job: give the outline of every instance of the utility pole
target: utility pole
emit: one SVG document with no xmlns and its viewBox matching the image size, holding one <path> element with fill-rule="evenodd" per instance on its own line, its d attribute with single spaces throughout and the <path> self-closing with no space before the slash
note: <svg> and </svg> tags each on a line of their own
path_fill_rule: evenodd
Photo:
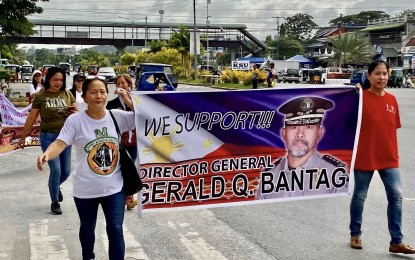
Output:
<svg viewBox="0 0 415 260">
<path fill-rule="evenodd" d="M 194 46 L 194 71 L 195 69 L 194 79 L 197 80 L 198 78 L 197 71 L 198 67 L 197 60 L 197 40 L 196 36 L 197 34 L 196 17 L 196 0 L 193 0 L 193 6 L 194 30 L 193 34 Z"/>
<path fill-rule="evenodd" d="M 210 55 L 209 48 L 209 27 L 210 23 L 209 18 L 212 16 L 209 16 L 209 7 L 208 9 L 210 2 L 211 4 L 211 0 L 207 0 L 207 6 L 206 4 L 207 9 L 206 26 L 207 26 L 206 35 L 206 50 L 208 55 L 207 56 L 207 69 L 209 70 Z"/>
<path fill-rule="evenodd" d="M 280 43 L 279 45 L 280 37 L 279 19 L 281 18 L 285 18 L 281 16 L 274 16 L 271 18 L 276 18 L 277 20 L 277 34 L 276 38 L 277 44 L 277 56 L 276 58 L 278 61 L 279 57 L 279 51 Z"/>
<path fill-rule="evenodd" d="M 147 41 L 148 35 L 147 37 L 148 33 L 147 34 L 148 27 L 147 29 L 148 25 L 148 21 L 147 23 L 148 19 L 148 18 L 146 15 L 145 20 L 145 42 L 144 46 L 146 47 L 147 45 Z"/>
<path fill-rule="evenodd" d="M 160 18 L 160 25 L 162 25 L 163 21 L 164 10 L 159 10 Z M 162 29 L 160 26 L 159 33 L 159 39 L 160 41 L 163 37 L 162 33 Z"/>
</svg>

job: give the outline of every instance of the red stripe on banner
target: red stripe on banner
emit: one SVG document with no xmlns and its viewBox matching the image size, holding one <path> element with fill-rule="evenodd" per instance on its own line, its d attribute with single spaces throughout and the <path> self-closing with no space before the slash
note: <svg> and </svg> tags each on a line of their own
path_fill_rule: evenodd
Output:
<svg viewBox="0 0 415 260">
<path fill-rule="evenodd" d="M 141 165 L 141 172 L 144 182 L 155 190 L 145 190 L 143 194 L 144 200 L 143 209 L 170 208 L 216 204 L 254 200 L 258 188 L 261 171 L 270 166 L 268 162 L 274 162 L 279 158 L 285 156 L 287 150 L 279 148 L 259 147 L 243 147 L 232 145 L 224 145 L 212 153 L 201 159 L 169 164 L 163 164 L 157 163 Z M 346 150 L 327 150 L 318 152 L 322 155 L 328 154 L 344 162 L 349 170 L 352 156 L 352 151 Z M 245 168 L 240 168 L 243 159 L 252 163 Z M 230 161 L 238 162 L 237 169 L 230 169 Z M 160 201 L 160 202 L 155 201 L 151 202 L 149 196 Z M 261 157 L 264 164 L 259 167 Z M 236 176 L 241 177 L 237 181 L 233 181 Z M 234 154 L 236 149 L 239 154 Z M 217 197 L 211 198 L 216 193 Z M 214 169 L 216 165 L 219 169 Z"/>
<path fill-rule="evenodd" d="M 23 126 L 18 126 L 2 125 L 0 132 L 0 156 L 4 156 L 13 152 L 20 149 L 16 147 L 20 139 L 23 130 Z M 39 140 L 40 129 L 39 125 L 34 125 L 26 137 L 25 147 L 40 146 L 40 138 Z"/>
</svg>

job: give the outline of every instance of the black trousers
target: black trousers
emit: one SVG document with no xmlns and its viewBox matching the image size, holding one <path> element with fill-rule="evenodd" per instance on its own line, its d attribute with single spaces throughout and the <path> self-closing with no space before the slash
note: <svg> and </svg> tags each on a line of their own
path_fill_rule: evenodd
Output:
<svg viewBox="0 0 415 260">
<path fill-rule="evenodd" d="M 253 89 L 257 89 L 258 87 L 258 79 L 252 79 L 252 85 Z"/>
</svg>

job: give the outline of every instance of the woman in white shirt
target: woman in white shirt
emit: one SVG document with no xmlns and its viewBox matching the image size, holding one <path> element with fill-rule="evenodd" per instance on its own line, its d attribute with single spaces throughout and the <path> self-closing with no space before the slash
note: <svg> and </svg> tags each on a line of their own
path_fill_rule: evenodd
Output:
<svg viewBox="0 0 415 260">
<path fill-rule="evenodd" d="M 126 197 L 122 189 L 123 183 L 119 162 L 119 137 L 113 121 L 109 112 L 105 107 L 108 94 L 108 89 L 106 81 L 96 77 L 85 79 L 82 90 L 82 96 L 88 105 L 86 110 L 72 115 L 68 117 L 56 140 L 49 146 L 45 152 L 38 157 L 37 164 L 39 170 L 43 170 L 43 164 L 59 155 L 68 145 L 72 145 L 76 150 L 75 169 L 73 173 L 73 194 L 80 221 L 80 227 L 79 238 L 81 243 L 83 259 L 95 259 L 94 249 L 95 237 L 94 233 L 97 219 L 98 208 L 101 204 L 106 220 L 106 227 L 109 243 L 109 259 L 124 259 L 125 245 L 122 228 L 124 217 L 124 211 Z M 114 93 L 122 96 L 125 104 L 133 111 L 129 112 L 116 109 L 110 111 L 114 114 L 121 133 L 135 128 L 134 111 L 133 103 L 126 90 L 119 88 Z"/>
<path fill-rule="evenodd" d="M 82 111 L 86 110 L 87 106 L 85 102 L 84 103 L 84 99 L 82 96 L 82 85 L 86 78 L 83 74 L 75 74 L 73 77 L 73 84 L 71 89 L 70 90 L 76 101 L 78 111 Z"/>
<path fill-rule="evenodd" d="M 35 97 L 36 93 L 42 90 L 43 89 L 43 85 L 42 72 L 39 70 L 35 70 L 32 75 L 32 83 L 29 87 L 30 100 L 31 100 Z"/>
</svg>

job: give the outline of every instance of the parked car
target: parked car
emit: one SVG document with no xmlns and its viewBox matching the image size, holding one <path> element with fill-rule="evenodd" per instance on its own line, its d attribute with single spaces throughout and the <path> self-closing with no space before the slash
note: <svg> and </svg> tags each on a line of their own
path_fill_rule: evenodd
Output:
<svg viewBox="0 0 415 260">
<path fill-rule="evenodd" d="M 114 83 L 117 75 L 115 71 L 112 67 L 100 67 L 98 71 L 97 76 L 100 76 L 105 77 L 106 82 L 109 83 Z"/>
<path fill-rule="evenodd" d="M 140 77 L 139 81 L 138 81 L 136 86 L 136 90 L 141 91 L 154 91 L 158 90 L 169 91 L 175 91 L 176 89 L 166 73 L 162 72 L 152 71 L 154 72 L 143 72 Z"/>
<path fill-rule="evenodd" d="M 88 75 L 97 75 L 98 71 L 98 66 L 96 65 L 89 65 L 87 71 L 88 71 Z"/>
<path fill-rule="evenodd" d="M 70 70 L 71 66 L 70 63 L 62 62 L 60 62 L 59 65 L 59 67 L 63 69 L 67 75 L 70 75 Z"/>
<path fill-rule="evenodd" d="M 355 84 L 360 83 L 361 86 L 363 86 L 367 77 L 367 71 L 363 70 L 357 70 L 355 71 L 354 71 L 350 78 L 350 84 L 353 85 L 357 85 Z"/>
<path fill-rule="evenodd" d="M 162 72 L 166 74 L 169 79 L 169 81 L 173 84 L 174 88 L 177 88 L 178 84 L 177 76 L 174 74 L 172 66 L 168 64 L 154 63 L 141 63 L 136 66 L 136 85 L 137 85 L 140 79 L 141 75 L 145 72 Z"/>
<path fill-rule="evenodd" d="M 292 82 L 299 83 L 300 81 L 299 69 L 287 68 L 283 68 L 282 70 L 278 72 L 276 76 L 277 82 Z"/>
<path fill-rule="evenodd" d="M 34 65 L 22 65 L 21 68 L 21 79 L 22 83 L 24 81 L 28 82 L 32 80 L 32 75 L 34 71 L 35 70 Z"/>
</svg>

